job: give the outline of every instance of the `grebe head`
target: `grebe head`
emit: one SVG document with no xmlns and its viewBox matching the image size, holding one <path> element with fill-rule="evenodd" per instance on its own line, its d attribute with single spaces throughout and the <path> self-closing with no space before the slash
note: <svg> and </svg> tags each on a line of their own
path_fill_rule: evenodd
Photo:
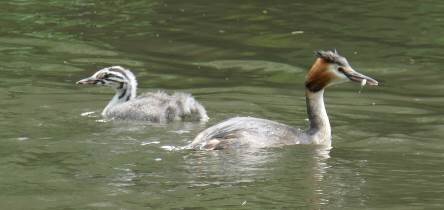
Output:
<svg viewBox="0 0 444 210">
<path fill-rule="evenodd" d="M 85 84 L 103 86 L 108 86 L 112 87 L 116 89 L 121 89 L 130 86 L 136 90 L 137 82 L 134 75 L 131 71 L 120 66 L 113 66 L 111 67 L 103 68 L 95 73 L 90 77 L 77 81 L 76 84 Z"/>
<path fill-rule="evenodd" d="M 346 58 L 338 54 L 336 50 L 332 51 L 317 51 L 316 56 L 318 57 L 308 73 L 305 84 L 307 89 L 313 92 L 316 92 L 325 88 L 331 85 L 340 83 L 348 81 L 352 81 L 362 83 L 360 84 L 378 85 L 377 81 L 354 70 L 348 62 Z"/>
</svg>

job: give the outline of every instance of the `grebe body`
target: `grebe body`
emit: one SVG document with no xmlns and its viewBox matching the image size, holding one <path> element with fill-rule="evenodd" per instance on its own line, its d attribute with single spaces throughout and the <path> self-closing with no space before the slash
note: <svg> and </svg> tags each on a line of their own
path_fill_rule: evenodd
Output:
<svg viewBox="0 0 444 210">
<path fill-rule="evenodd" d="M 210 150 L 225 149 L 235 147 L 270 147 L 297 144 L 313 144 L 320 145 L 331 148 L 331 128 L 328 116 L 325 107 L 323 97 L 325 88 L 331 85 L 349 81 L 353 81 L 363 84 L 374 85 L 378 85 L 377 81 L 355 71 L 344 57 L 340 55 L 335 51 L 316 51 L 317 58 L 307 74 L 305 85 L 305 89 L 307 111 L 309 122 L 309 128 L 305 130 L 298 129 L 281 123 L 265 119 L 249 117 L 238 117 L 232 118 L 212 126 L 199 133 L 192 142 L 186 148 Z"/>
</svg>

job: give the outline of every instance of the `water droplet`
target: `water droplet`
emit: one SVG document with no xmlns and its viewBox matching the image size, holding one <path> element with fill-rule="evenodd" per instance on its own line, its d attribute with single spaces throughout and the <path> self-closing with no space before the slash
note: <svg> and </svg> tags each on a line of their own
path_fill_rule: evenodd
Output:
<svg viewBox="0 0 444 210">
<path fill-rule="evenodd" d="M 367 80 L 365 79 L 364 78 L 361 82 L 361 87 L 358 93 L 361 94 L 362 91 L 364 86 L 366 85 Z"/>
<path fill-rule="evenodd" d="M 362 87 L 366 85 L 367 80 L 365 79 L 364 79 L 361 81 L 361 85 Z"/>
</svg>

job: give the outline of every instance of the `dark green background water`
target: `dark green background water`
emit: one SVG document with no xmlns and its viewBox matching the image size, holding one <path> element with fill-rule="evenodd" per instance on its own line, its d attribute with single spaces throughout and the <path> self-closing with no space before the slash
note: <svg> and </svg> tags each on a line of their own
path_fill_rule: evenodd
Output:
<svg viewBox="0 0 444 210">
<path fill-rule="evenodd" d="M 423 209 L 444 209 L 444 109 L 444 73 L 444 1 L 227 1 L 179 0 L 151 1 L 30 1 L 17 1 L 0 2 L 0 209 L 9 209 L 320 209 Z M 333 150 L 328 154 L 321 154 L 315 146 L 297 146 L 249 151 L 196 152 L 170 149 L 188 144 L 200 129 L 232 116 L 253 116 L 271 119 L 299 127 L 306 126 L 305 102 L 303 85 L 305 73 L 314 60 L 313 50 L 335 48 L 345 55 L 356 69 L 383 82 L 383 87 L 365 89 L 359 94 L 359 84 L 346 84 L 331 88 L 326 93 L 326 103 L 333 129 Z M 98 69 L 109 65 L 121 65 L 132 69 L 138 77 L 141 92 L 159 89 L 190 91 L 207 107 L 211 120 L 205 125 L 186 123 L 163 125 L 122 122 L 101 122 L 99 114 L 114 93 L 107 88 L 78 88 L 73 83 Z M 86 112 L 96 112 L 89 116 L 80 116 Z"/>
</svg>

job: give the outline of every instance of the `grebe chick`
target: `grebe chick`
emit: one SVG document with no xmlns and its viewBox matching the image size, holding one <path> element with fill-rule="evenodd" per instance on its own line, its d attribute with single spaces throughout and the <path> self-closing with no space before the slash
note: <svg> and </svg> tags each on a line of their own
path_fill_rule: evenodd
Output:
<svg viewBox="0 0 444 210">
<path fill-rule="evenodd" d="M 86 84 L 102 86 L 108 86 L 114 88 L 116 93 L 102 112 L 102 116 L 109 119 L 134 120 L 156 122 L 164 123 L 176 120 L 199 121 L 207 121 L 208 119 L 205 108 L 188 93 L 177 92 L 171 95 L 161 91 L 146 93 L 136 97 L 137 82 L 135 76 L 131 71 L 120 66 L 113 66 L 99 70 L 90 77 L 80 80 L 75 84 Z"/>
<path fill-rule="evenodd" d="M 305 131 L 277 122 L 269 120 L 250 117 L 237 117 L 229 119 L 206 129 L 199 133 L 192 142 L 185 148 L 210 150 L 223 149 L 235 147 L 268 147 L 297 144 L 311 144 L 322 145 L 331 149 L 331 129 L 323 99 L 324 89 L 329 86 L 347 81 L 351 81 L 371 85 L 378 85 L 378 81 L 357 72 L 350 66 L 345 57 L 340 56 L 336 51 L 316 51 L 317 58 L 310 70 L 308 71 L 305 83 L 305 90 L 308 117 L 309 121 L 309 128 Z"/>
</svg>

